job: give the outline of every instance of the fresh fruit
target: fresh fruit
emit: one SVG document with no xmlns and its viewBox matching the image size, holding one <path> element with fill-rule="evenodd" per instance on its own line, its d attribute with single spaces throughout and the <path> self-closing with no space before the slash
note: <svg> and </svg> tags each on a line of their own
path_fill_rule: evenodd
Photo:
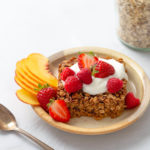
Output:
<svg viewBox="0 0 150 150">
<path fill-rule="evenodd" d="M 93 56 L 83 53 L 79 55 L 78 58 L 78 65 L 80 69 L 87 68 L 91 69 L 90 68 L 90 67 L 98 62 L 98 58 L 95 56 Z"/>
<path fill-rule="evenodd" d="M 68 76 L 73 76 L 75 73 L 73 70 L 68 67 L 67 67 L 62 71 L 61 76 L 61 80 L 65 81 Z"/>
<path fill-rule="evenodd" d="M 37 86 L 37 82 L 36 82 L 27 76 L 23 76 L 22 73 L 21 73 L 16 70 L 16 77 L 17 75 L 19 79 L 20 78 L 22 81 L 27 82 L 31 84 L 36 87 Z"/>
<path fill-rule="evenodd" d="M 139 105 L 140 105 L 140 100 L 134 96 L 135 95 L 131 92 L 129 92 L 126 96 L 125 101 L 127 108 L 130 109 L 135 107 Z"/>
<path fill-rule="evenodd" d="M 37 53 L 32 53 L 34 54 L 30 54 L 26 59 L 22 59 L 22 60 L 17 62 L 16 67 L 16 74 L 15 79 L 17 84 L 23 88 L 25 90 L 30 93 L 34 95 L 37 95 L 37 91 L 34 90 L 34 88 L 36 88 L 39 83 L 43 85 L 43 84 L 48 83 L 53 87 L 56 88 L 57 86 L 57 80 L 49 71 L 48 63 L 48 59 L 42 55 Z"/>
<path fill-rule="evenodd" d="M 113 93 L 115 93 L 119 91 L 123 86 L 123 81 L 117 78 L 110 78 L 107 83 L 107 88 L 108 92 Z"/>
<path fill-rule="evenodd" d="M 69 93 L 72 93 L 77 91 L 81 89 L 82 89 L 82 83 L 77 77 L 73 76 L 69 76 L 65 81 L 65 86 L 64 86 L 66 91 Z"/>
<path fill-rule="evenodd" d="M 16 91 L 16 96 L 17 94 L 18 99 L 25 103 L 32 105 L 40 105 L 39 101 L 38 103 L 37 97 L 30 93 L 25 90 L 21 89 L 20 89 Z"/>
<path fill-rule="evenodd" d="M 44 57 L 43 56 L 43 55 L 39 53 L 32 53 L 28 55 L 28 58 L 31 58 L 35 56 L 35 55 L 40 56 Z"/>
<path fill-rule="evenodd" d="M 35 82 L 34 84 L 34 81 L 28 80 L 21 75 L 20 73 L 16 72 L 16 75 L 19 80 L 25 83 L 27 84 L 25 85 L 28 85 L 32 90 L 32 86 L 34 88 L 35 86 L 36 88 L 38 84 Z"/>
<path fill-rule="evenodd" d="M 45 56 L 38 54 L 40 55 L 36 54 L 31 54 L 27 59 L 26 64 L 28 71 L 37 78 L 39 78 L 46 83 L 48 83 L 51 87 L 55 87 L 56 88 L 58 84 L 58 82 L 57 78 L 52 75 L 49 70 L 49 65 L 48 58 L 45 57 Z"/>
<path fill-rule="evenodd" d="M 80 80 L 84 83 L 86 84 L 90 84 L 92 81 L 92 79 L 91 70 L 87 68 L 84 68 L 78 72 L 77 75 Z"/>
<path fill-rule="evenodd" d="M 93 72 L 92 74 L 96 77 L 100 78 L 104 78 L 114 74 L 115 72 L 114 67 L 111 65 L 103 61 L 98 61 L 98 63 L 96 65 L 95 67 L 94 65 Z"/>
<path fill-rule="evenodd" d="M 17 62 L 16 65 L 16 73 L 19 73 L 25 78 L 29 81 L 33 81 L 34 82 L 35 81 L 38 85 L 38 83 L 42 84 L 46 83 L 45 82 L 36 77 L 29 72 L 26 65 L 27 59 L 22 59 L 22 60 Z"/>
<path fill-rule="evenodd" d="M 30 93 L 34 95 L 37 95 L 37 91 L 34 90 L 34 88 L 29 87 L 26 83 L 22 81 L 16 76 L 15 75 L 15 80 L 18 85 L 25 90 Z"/>
<path fill-rule="evenodd" d="M 68 122 L 70 119 L 70 113 L 64 100 L 57 100 L 53 101 L 51 105 L 49 107 L 49 113 L 52 118 L 57 121 L 62 122 Z"/>
<path fill-rule="evenodd" d="M 39 102 L 41 107 L 45 110 L 48 111 L 47 103 L 48 104 L 50 100 L 51 99 L 56 98 L 56 90 L 52 89 L 54 88 L 49 87 L 48 88 L 44 88 L 39 91 L 37 95 L 37 98 Z"/>
<path fill-rule="evenodd" d="M 38 87 L 38 84 L 34 85 L 28 81 L 27 81 L 23 78 L 21 77 L 23 76 L 21 76 L 17 74 L 16 73 L 16 78 L 21 82 L 23 83 L 29 88 L 35 92 L 35 90 L 34 89 Z"/>
</svg>

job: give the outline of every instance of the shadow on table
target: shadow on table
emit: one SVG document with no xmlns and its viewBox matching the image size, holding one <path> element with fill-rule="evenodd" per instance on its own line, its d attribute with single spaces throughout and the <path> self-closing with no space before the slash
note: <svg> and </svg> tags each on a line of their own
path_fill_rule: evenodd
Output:
<svg viewBox="0 0 150 150">
<path fill-rule="evenodd" d="M 14 150 L 18 150 L 18 147 L 22 147 L 21 149 L 23 149 L 22 145 L 22 143 L 28 145 L 30 146 L 28 147 L 33 147 L 32 150 L 34 148 L 40 150 L 42 150 L 42 148 L 37 144 L 25 136 L 23 136 L 23 135 L 18 133 L 14 131 L 4 131 L 0 130 L 0 134 L 3 135 L 3 136 L 8 138 L 8 137 L 12 136 L 18 140 L 17 143 L 13 144 L 15 145 L 11 144 L 9 145 L 8 143 L 8 146 L 7 144 L 5 148 L 9 150 L 9 149 Z M 10 143 L 10 141 L 8 142 Z M 0 147 L 1 149 L 1 145 Z"/>
<path fill-rule="evenodd" d="M 149 115 L 150 113 L 150 109 L 148 109 L 145 113 L 142 118 L 137 121 L 132 125 L 124 129 L 117 132 L 105 135 L 85 136 L 87 135 L 76 135 L 57 130 L 58 129 L 54 129 L 50 130 L 50 134 L 55 138 L 57 139 L 55 140 L 60 142 L 58 143 L 61 144 L 62 142 L 63 148 L 60 150 L 70 150 L 68 149 L 75 150 L 114 150 L 119 149 L 123 150 L 130 149 L 135 146 L 143 142 L 146 138 L 150 137 L 150 131 L 149 133 L 150 125 L 150 119 Z"/>
</svg>

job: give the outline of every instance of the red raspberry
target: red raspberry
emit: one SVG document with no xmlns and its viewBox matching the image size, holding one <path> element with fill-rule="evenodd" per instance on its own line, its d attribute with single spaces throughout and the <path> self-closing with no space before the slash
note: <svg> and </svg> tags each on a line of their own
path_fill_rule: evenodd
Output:
<svg viewBox="0 0 150 150">
<path fill-rule="evenodd" d="M 85 68 L 81 70 L 77 73 L 78 78 L 84 83 L 86 84 L 90 84 L 92 81 L 91 70 L 87 68 Z"/>
<path fill-rule="evenodd" d="M 48 109 L 47 105 L 50 101 L 49 100 L 53 98 L 56 98 L 56 90 L 52 89 L 54 88 L 49 87 L 48 88 L 44 88 L 39 91 L 37 95 L 37 98 L 41 106 L 44 110 L 48 111 Z"/>
<path fill-rule="evenodd" d="M 104 78 L 114 74 L 115 72 L 114 67 L 111 65 L 103 61 L 98 61 L 98 62 L 96 66 L 93 71 L 94 71 L 94 76 L 100 78 Z"/>
<path fill-rule="evenodd" d="M 75 73 L 73 70 L 67 67 L 62 71 L 61 76 L 61 80 L 64 80 L 65 81 L 68 76 L 73 76 Z"/>
<path fill-rule="evenodd" d="M 135 107 L 139 105 L 140 104 L 140 100 L 135 97 L 133 93 L 129 92 L 126 96 L 125 101 L 127 108 L 130 109 Z"/>
<path fill-rule="evenodd" d="M 73 93 L 81 89 L 82 89 L 82 83 L 77 77 L 73 76 L 69 76 L 65 81 L 65 90 L 69 93 Z"/>
<path fill-rule="evenodd" d="M 123 86 L 123 81 L 117 78 L 110 78 L 107 83 L 107 90 L 111 93 L 115 93 L 119 91 Z"/>
</svg>

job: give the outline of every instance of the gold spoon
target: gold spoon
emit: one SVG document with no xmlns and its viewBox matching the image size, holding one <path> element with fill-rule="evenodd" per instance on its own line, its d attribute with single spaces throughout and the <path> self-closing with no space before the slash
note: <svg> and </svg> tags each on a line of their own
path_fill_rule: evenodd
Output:
<svg viewBox="0 0 150 150">
<path fill-rule="evenodd" d="M 6 107 L 1 104 L 0 105 L 0 130 L 11 131 L 16 131 L 26 136 L 38 144 L 45 150 L 54 150 L 54 149 L 50 147 L 38 139 L 34 137 L 30 134 L 23 130 L 19 128 L 18 128 L 15 117 L 14 116 Z"/>
</svg>

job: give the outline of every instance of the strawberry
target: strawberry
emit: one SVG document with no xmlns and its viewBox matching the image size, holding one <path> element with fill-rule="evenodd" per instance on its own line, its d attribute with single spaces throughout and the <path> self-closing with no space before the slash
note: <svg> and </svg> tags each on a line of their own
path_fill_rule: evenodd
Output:
<svg viewBox="0 0 150 150">
<path fill-rule="evenodd" d="M 48 111 L 48 109 L 47 104 L 48 104 L 50 99 L 55 98 L 56 98 L 56 90 L 50 87 L 48 87 L 44 88 L 40 89 L 40 90 L 37 95 L 37 98 L 39 102 L 41 107 L 45 110 Z"/>
<path fill-rule="evenodd" d="M 111 65 L 105 62 L 100 60 L 99 62 L 98 60 L 98 62 L 93 69 L 93 73 L 92 74 L 96 77 L 100 78 L 104 78 L 114 74 L 115 72 L 114 67 Z"/>
<path fill-rule="evenodd" d="M 49 109 L 49 113 L 52 118 L 57 121 L 62 122 L 68 122 L 70 119 L 70 113 L 64 100 L 56 100 L 51 103 L 53 104 L 50 104 Z"/>
<path fill-rule="evenodd" d="M 69 76 L 65 81 L 65 86 L 64 86 L 66 91 L 70 94 L 71 93 L 73 93 L 81 89 L 82 89 L 82 85 L 84 85 L 82 83 L 77 77 L 73 76 Z"/>
<path fill-rule="evenodd" d="M 89 70 L 91 66 L 98 62 L 98 58 L 95 56 L 90 55 L 83 53 L 79 55 L 78 58 L 78 65 L 80 69 L 87 68 L 89 68 Z"/>
<path fill-rule="evenodd" d="M 77 75 L 80 80 L 84 83 L 86 84 L 90 84 L 92 81 L 92 79 L 91 70 L 87 68 L 84 68 L 78 72 Z"/>
<path fill-rule="evenodd" d="M 115 93 L 119 91 L 123 86 L 123 81 L 117 78 L 110 78 L 107 83 L 107 88 L 108 92 L 113 93 Z"/>
<path fill-rule="evenodd" d="M 71 69 L 68 67 L 67 67 L 62 71 L 61 76 L 61 80 L 65 81 L 68 76 L 71 76 L 75 74 L 75 72 Z"/>
<path fill-rule="evenodd" d="M 139 105 L 140 104 L 140 100 L 137 98 L 136 98 L 132 92 L 129 92 L 126 96 L 125 101 L 127 108 L 130 109 L 135 107 Z"/>
</svg>

